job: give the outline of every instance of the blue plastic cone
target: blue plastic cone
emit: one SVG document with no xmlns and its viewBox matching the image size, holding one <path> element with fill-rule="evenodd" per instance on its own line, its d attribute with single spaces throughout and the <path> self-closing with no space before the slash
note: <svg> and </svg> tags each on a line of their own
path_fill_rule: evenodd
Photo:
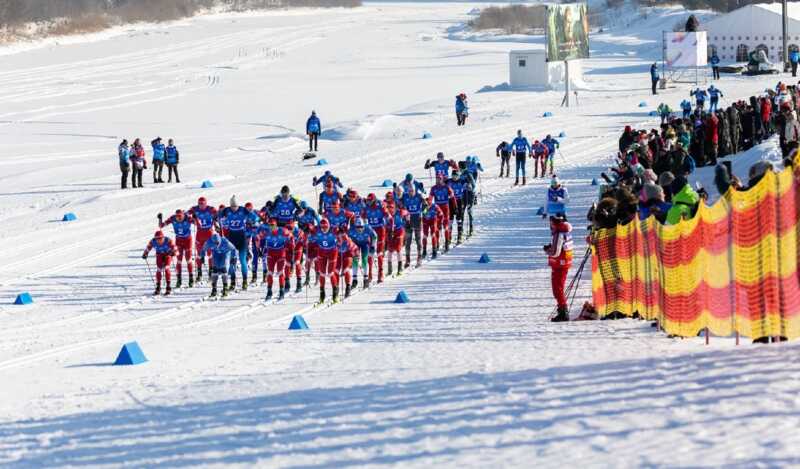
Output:
<svg viewBox="0 0 800 469">
<path fill-rule="evenodd" d="M 292 320 L 289 326 L 288 330 L 305 330 L 309 329 L 307 324 L 302 315 L 295 315 Z"/>
<path fill-rule="evenodd" d="M 75 221 L 77 218 L 75 214 L 71 212 L 64 214 L 62 218 L 62 221 L 66 222 L 71 221 Z"/>
<path fill-rule="evenodd" d="M 403 304 L 411 302 L 408 296 L 404 291 L 400 291 L 397 296 L 394 303 Z"/>
<path fill-rule="evenodd" d="M 552 112 L 546 111 L 548 112 L 544 112 L 543 117 L 552 117 Z"/>
<path fill-rule="evenodd" d="M 537 216 L 538 215 L 540 216 L 546 214 L 545 209 L 544 207 L 540 207 L 537 212 Z"/>
<path fill-rule="evenodd" d="M 483 253 L 480 258 L 479 261 L 479 262 L 484 264 L 489 263 L 492 261 L 487 253 Z"/>
<path fill-rule="evenodd" d="M 388 179 L 387 179 L 382 182 L 382 187 L 388 188 L 389 187 L 393 187 L 393 181 Z"/>
<path fill-rule="evenodd" d="M 324 159 L 319 159 L 316 164 L 318 166 L 323 166 L 328 164 L 328 162 Z"/>
<path fill-rule="evenodd" d="M 137 342 L 132 342 L 124 344 L 114 364 L 115 365 L 137 365 L 148 361 Z"/>
<path fill-rule="evenodd" d="M 432 137 L 431 133 L 427 132 L 424 132 L 422 136 L 423 139 L 431 139 Z"/>
<path fill-rule="evenodd" d="M 650 111 L 648 116 L 655 117 L 659 115 L 657 111 Z"/>
<path fill-rule="evenodd" d="M 214 186 L 214 184 L 209 180 L 204 180 L 201 185 L 201 188 L 207 189 L 208 188 L 213 188 Z"/>
<path fill-rule="evenodd" d="M 563 131 L 559 133 L 559 138 L 566 138 L 567 136 L 567 134 Z"/>
<path fill-rule="evenodd" d="M 599 184 L 597 179 L 595 178 L 593 178 L 591 182 L 592 187 L 593 186 L 597 186 Z"/>
<path fill-rule="evenodd" d="M 639 107 L 642 108 L 647 107 L 647 103 L 644 101 L 643 101 L 639 103 Z"/>
<path fill-rule="evenodd" d="M 23 292 L 23 293 L 18 294 L 14 302 L 15 305 L 28 305 L 33 303 L 33 299 L 31 295 L 27 292 Z"/>
</svg>

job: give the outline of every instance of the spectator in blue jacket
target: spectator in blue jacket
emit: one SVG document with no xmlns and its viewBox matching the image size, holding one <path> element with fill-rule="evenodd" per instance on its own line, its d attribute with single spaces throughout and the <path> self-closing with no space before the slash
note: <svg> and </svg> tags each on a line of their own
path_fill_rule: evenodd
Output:
<svg viewBox="0 0 800 469">
<path fill-rule="evenodd" d="M 168 168 L 168 182 L 171 184 L 173 172 L 174 174 L 176 183 L 180 183 L 177 166 L 179 162 L 179 152 L 177 148 L 174 144 L 173 139 L 169 139 L 168 144 L 165 150 L 166 154 L 166 164 Z"/>
<path fill-rule="evenodd" d="M 315 111 L 312 110 L 311 116 L 308 119 L 306 125 L 306 131 L 309 138 L 309 152 L 316 151 L 318 150 L 318 138 L 321 133 L 321 124 L 320 120 L 317 116 Z"/>
<path fill-rule="evenodd" d="M 794 49 L 789 52 L 789 58 L 791 66 L 792 72 L 792 76 L 796 78 L 798 63 L 800 63 L 800 52 L 798 49 Z"/>
<path fill-rule="evenodd" d="M 720 79 L 719 66 L 720 60 L 716 52 L 714 52 L 709 60 L 709 61 L 712 67 L 712 69 L 713 79 L 718 80 Z"/>
<path fill-rule="evenodd" d="M 456 114 L 457 118 L 457 125 L 461 126 L 465 125 L 466 119 L 468 115 L 468 110 L 467 99 L 466 94 L 463 92 L 456 96 L 455 109 Z"/>
<path fill-rule="evenodd" d="M 165 158 L 165 146 L 162 142 L 161 137 L 158 137 L 151 142 L 151 146 L 153 151 L 152 159 L 153 165 L 153 173 L 154 183 L 163 183 L 163 170 Z"/>
<path fill-rule="evenodd" d="M 128 175 L 130 171 L 130 149 L 128 145 L 128 141 L 124 138 L 118 147 L 118 151 L 119 163 L 121 174 L 121 188 L 126 190 L 127 186 Z"/>
<path fill-rule="evenodd" d="M 652 94 L 657 96 L 657 87 L 660 77 L 658 71 L 657 63 L 653 63 L 650 68 L 650 72 L 652 88 Z"/>
</svg>

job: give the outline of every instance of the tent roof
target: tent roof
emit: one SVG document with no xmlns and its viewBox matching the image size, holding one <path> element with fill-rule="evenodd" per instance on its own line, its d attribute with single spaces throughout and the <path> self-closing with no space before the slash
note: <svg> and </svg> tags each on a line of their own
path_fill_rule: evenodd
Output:
<svg viewBox="0 0 800 469">
<path fill-rule="evenodd" d="M 782 12 L 780 3 L 771 4 L 750 4 L 727 14 L 721 15 L 701 26 L 701 28 L 715 33 L 734 32 L 749 34 L 761 34 L 765 33 L 780 34 L 781 29 L 781 18 Z M 789 19 L 788 23 L 790 35 L 800 33 L 800 2 L 789 2 L 788 7 Z"/>
</svg>

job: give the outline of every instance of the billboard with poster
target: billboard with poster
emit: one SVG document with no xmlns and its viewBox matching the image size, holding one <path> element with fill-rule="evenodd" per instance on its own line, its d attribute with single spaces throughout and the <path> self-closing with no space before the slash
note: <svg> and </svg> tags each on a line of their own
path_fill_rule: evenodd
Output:
<svg viewBox="0 0 800 469">
<path fill-rule="evenodd" d="M 547 61 L 559 61 L 589 58 L 589 38 L 588 7 L 586 3 L 573 3 L 571 4 L 557 4 L 547 5 L 546 39 Z"/>
<path fill-rule="evenodd" d="M 669 32 L 665 33 L 665 40 L 666 44 L 665 51 L 665 60 L 667 68 L 695 67 L 707 66 L 707 33 L 704 31 L 697 32 Z"/>
</svg>

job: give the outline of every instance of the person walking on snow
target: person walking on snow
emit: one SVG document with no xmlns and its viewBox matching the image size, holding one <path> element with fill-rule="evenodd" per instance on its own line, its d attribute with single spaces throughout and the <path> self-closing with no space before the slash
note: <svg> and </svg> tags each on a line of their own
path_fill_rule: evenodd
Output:
<svg viewBox="0 0 800 469">
<path fill-rule="evenodd" d="M 130 159 L 132 168 L 131 187 L 134 188 L 142 188 L 143 186 L 142 180 L 143 176 L 143 172 L 147 167 L 147 163 L 145 157 L 145 152 L 139 138 L 135 139 L 131 148 Z"/>
<path fill-rule="evenodd" d="M 547 203 L 547 215 L 552 216 L 562 214 L 566 214 L 566 204 L 569 199 L 567 188 L 561 184 L 557 176 L 553 176 L 550 183 L 550 187 L 548 188 Z"/>
<path fill-rule="evenodd" d="M 169 139 L 168 144 L 165 149 L 166 155 L 165 161 L 168 169 L 168 183 L 172 183 L 173 172 L 175 176 L 175 182 L 180 183 L 178 171 L 179 156 L 179 152 L 177 148 L 174 144 L 173 139 Z"/>
<path fill-rule="evenodd" d="M 650 73 L 652 89 L 652 94 L 657 96 L 657 86 L 659 82 L 660 78 L 658 70 L 657 63 L 653 63 L 650 68 Z"/>
<path fill-rule="evenodd" d="M 314 110 L 313 109 L 311 115 L 308 119 L 306 125 L 306 132 L 309 138 L 309 152 L 316 152 L 318 149 L 318 139 L 321 132 L 321 123 Z"/>
<path fill-rule="evenodd" d="M 131 151 L 128 145 L 128 141 L 124 138 L 118 147 L 119 166 L 121 173 L 121 189 L 126 189 L 127 187 L 128 174 L 129 174 L 131 167 L 131 160 L 130 162 Z"/>
<path fill-rule="evenodd" d="M 554 138 L 549 134 L 545 138 L 541 143 L 547 147 L 548 151 L 549 173 L 551 177 L 554 173 L 554 162 L 555 158 L 556 150 L 560 148 L 560 142 Z"/>
<path fill-rule="evenodd" d="M 525 164 L 526 158 L 531 151 L 531 147 L 526 137 L 523 136 L 521 129 L 519 129 L 515 138 L 511 144 L 514 150 L 515 161 L 516 165 L 516 177 L 515 186 L 519 184 L 520 172 L 522 175 L 522 185 L 526 184 Z"/>
<path fill-rule="evenodd" d="M 505 166 L 505 177 L 508 178 L 510 170 L 510 159 L 513 148 L 510 143 L 504 140 L 497 146 L 496 151 L 496 156 L 501 158 L 500 178 L 504 177 L 503 174 L 503 169 Z"/>
<path fill-rule="evenodd" d="M 466 94 L 463 92 L 456 96 L 455 106 L 455 110 L 457 118 L 457 126 L 464 126 L 468 115 L 468 110 L 467 99 Z"/>
<path fill-rule="evenodd" d="M 193 264 L 194 262 L 192 250 L 192 226 L 194 223 L 190 215 L 185 214 L 180 208 L 164 222 L 160 213 L 158 214 L 159 222 L 159 227 L 163 228 L 168 225 L 172 225 L 176 238 L 175 242 L 177 255 L 177 262 L 176 269 L 177 277 L 176 288 L 181 288 L 182 284 L 182 264 L 185 258 L 189 277 L 189 288 L 193 287 L 194 282 L 193 273 Z"/>
<path fill-rule="evenodd" d="M 572 228 L 564 214 L 550 216 L 551 243 L 543 247 L 548 257 L 548 263 L 551 268 L 551 283 L 552 291 L 557 303 L 557 314 L 551 321 L 556 322 L 569 321 L 568 303 L 565 291 L 566 281 L 573 257 L 573 251 Z"/>
<path fill-rule="evenodd" d="M 708 96 L 707 91 L 703 90 L 698 87 L 694 90 L 690 92 L 690 97 L 693 96 L 695 97 L 697 110 L 702 111 L 705 105 L 705 101 Z"/>
<path fill-rule="evenodd" d="M 166 154 L 166 148 L 162 141 L 161 137 L 158 137 L 151 142 L 151 145 L 153 153 L 152 157 L 153 167 L 153 177 L 154 183 L 163 183 L 163 170 Z"/>
<path fill-rule="evenodd" d="M 175 253 L 175 246 L 172 240 L 164 235 L 161 230 L 155 232 L 154 236 L 147 245 L 142 255 L 142 259 L 147 259 L 151 250 L 155 250 L 156 254 L 156 274 L 155 278 L 156 286 L 153 296 L 158 296 L 161 292 L 161 280 L 163 276 L 165 280 L 165 295 L 171 295 L 171 267 L 172 257 Z"/>
<path fill-rule="evenodd" d="M 211 297 L 216 297 L 217 291 L 218 280 L 221 275 L 223 286 L 221 297 L 226 297 L 229 290 L 228 278 L 231 265 L 231 261 L 236 254 L 236 247 L 229 241 L 215 232 L 203 245 L 201 249 L 203 253 L 208 252 L 211 254 L 210 265 L 210 276 L 212 284 Z"/>
<path fill-rule="evenodd" d="M 724 97 L 723 93 L 712 84 L 708 89 L 708 94 L 710 98 L 709 112 L 712 113 L 716 112 L 718 109 L 719 98 Z"/>
</svg>

